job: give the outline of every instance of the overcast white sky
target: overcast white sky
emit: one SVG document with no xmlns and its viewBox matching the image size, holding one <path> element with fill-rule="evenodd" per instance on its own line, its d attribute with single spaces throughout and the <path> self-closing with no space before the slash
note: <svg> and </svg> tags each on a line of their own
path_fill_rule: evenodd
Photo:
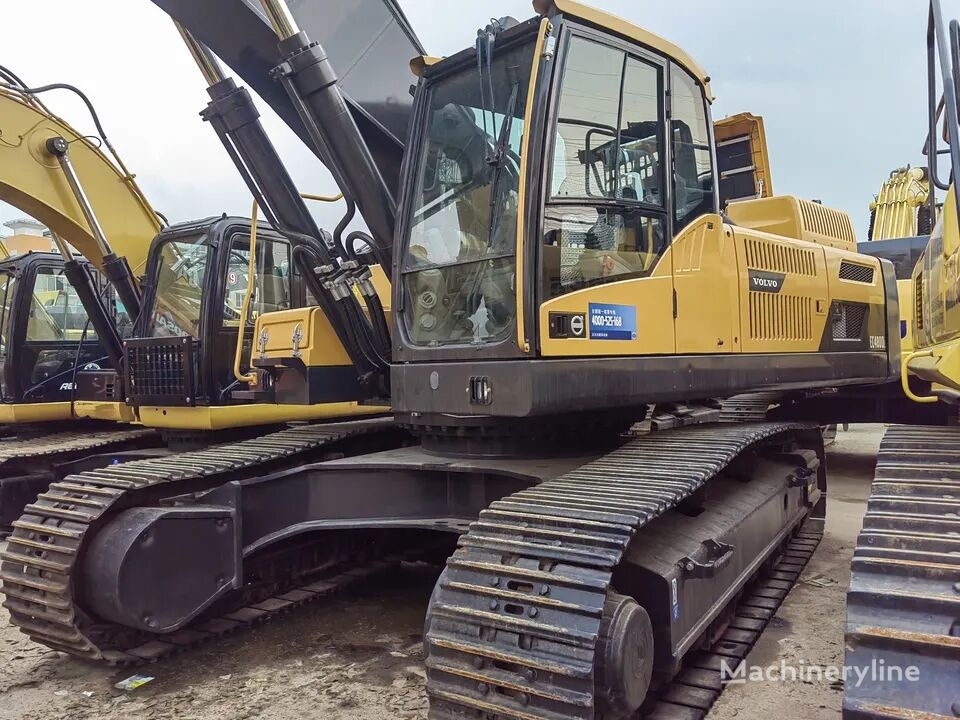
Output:
<svg viewBox="0 0 960 720">
<path fill-rule="evenodd" d="M 671 0 L 593 0 L 592 4 L 622 16 L 683 46 L 713 77 L 714 118 L 746 110 L 765 116 L 775 192 L 822 200 L 851 214 L 861 239 L 865 233 L 870 200 L 889 171 L 904 164 L 923 164 L 920 152 L 925 126 L 925 0 L 807 0 L 801 4 L 760 0 Z M 5 3 L 0 41 L 0 61 L 33 85 L 65 81 L 79 86 L 91 97 L 111 138 L 156 208 L 175 221 L 223 213 L 249 214 L 249 196 L 211 129 L 196 115 L 206 102 L 205 86 L 167 16 L 148 0 L 37 0 L 27 3 Z M 532 15 L 529 0 L 400 0 L 412 24 L 430 54 L 447 55 L 473 43 L 475 31 L 493 16 L 512 15 L 522 20 Z M 336 192 L 330 176 L 275 118 L 266 117 L 267 127 L 304 192 Z M 83 106 L 66 93 L 43 98 L 57 112 L 84 132 L 94 129 Z M 943 0 L 948 17 L 960 17 L 960 0 Z M 0 223 L 23 214 L 0 203 Z M 331 207 L 320 219 L 326 226 L 333 227 L 338 215 Z"/>
</svg>

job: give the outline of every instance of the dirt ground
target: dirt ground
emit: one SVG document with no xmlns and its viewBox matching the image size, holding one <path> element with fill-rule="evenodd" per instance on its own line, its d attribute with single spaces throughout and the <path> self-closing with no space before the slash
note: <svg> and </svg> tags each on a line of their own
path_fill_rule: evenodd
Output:
<svg viewBox="0 0 960 720">
<path fill-rule="evenodd" d="M 34 645 L 8 623 L 6 612 L 0 609 L 0 720 L 79 720 L 83 719 L 210 720 L 337 718 L 348 720 L 426 717 L 421 645 L 422 619 L 437 571 L 414 567 L 393 578 L 387 587 L 365 589 L 332 604 L 303 608 L 255 630 L 135 670 L 156 679 L 131 693 L 115 689 L 114 684 L 134 673 L 129 670 L 117 672 L 70 659 Z M 850 558 L 863 511 L 882 427 L 858 426 L 840 434 L 829 454 L 830 482 L 827 534 L 803 576 L 807 579 L 794 589 L 748 659 L 749 664 L 764 665 L 784 660 L 812 664 L 843 664 L 842 627 Z M 785 683 L 752 683 L 728 688 L 711 712 L 710 720 L 773 718 L 780 720 L 838 719 L 842 692 L 826 683 Z"/>
</svg>

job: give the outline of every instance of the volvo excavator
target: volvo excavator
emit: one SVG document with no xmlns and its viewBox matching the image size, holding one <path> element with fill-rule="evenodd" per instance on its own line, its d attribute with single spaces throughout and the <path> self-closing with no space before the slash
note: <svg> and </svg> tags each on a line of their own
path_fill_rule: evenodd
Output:
<svg viewBox="0 0 960 720">
<path fill-rule="evenodd" d="M 316 406 L 336 392 L 353 403 L 388 402 L 406 437 L 383 441 L 376 421 L 298 427 L 202 451 L 78 472 L 53 485 L 18 521 L 0 570 L 10 620 L 38 642 L 77 656 L 121 665 L 156 658 L 321 597 L 346 579 L 405 553 L 451 551 L 426 613 L 425 641 L 430 717 L 621 718 L 640 710 L 654 719 L 700 717 L 721 691 L 720 664 L 744 657 L 789 590 L 820 538 L 827 482 L 819 427 L 797 422 L 708 422 L 638 435 L 634 429 L 654 404 L 676 407 L 682 423 L 718 417 L 712 399 L 749 391 L 883 383 L 896 378 L 900 358 L 895 275 L 890 263 L 856 253 L 849 217 L 820 204 L 767 196 L 721 207 L 709 78 L 684 50 L 638 26 L 570 0 L 537 3 L 538 15 L 522 23 L 504 17 L 479 31 L 475 45 L 442 60 L 422 54 L 393 2 L 262 3 L 262 11 L 243 0 L 155 0 L 177 23 L 210 88 L 205 113 L 277 233 L 287 240 L 315 305 L 262 314 L 256 317 L 249 387 L 222 392 L 242 400 Z M 218 57 L 265 100 L 332 172 L 345 197 L 349 214 L 329 240 L 320 234 L 251 109 L 249 93 L 223 72 Z M 174 326 L 158 350 L 139 342 L 129 386 L 166 388 L 191 410 L 191 333 Z M 348 53 L 342 66 L 307 27 L 310 18 Z M 379 271 L 392 285 L 390 309 L 379 299 L 374 281 Z M 370 232 L 345 232 L 358 212 Z M 311 463 L 330 448 L 344 457 Z M 352 382 L 336 381 L 346 366 Z"/>
<path fill-rule="evenodd" d="M 960 434 L 956 429 L 960 381 L 960 366 L 957 361 L 960 320 L 957 314 L 957 270 L 960 251 L 959 188 L 955 181 L 960 164 L 960 113 L 957 94 L 960 87 L 960 22 L 945 23 L 939 0 L 930 0 L 927 38 L 928 90 L 927 179 L 946 195 L 929 242 L 912 271 L 912 300 L 909 311 L 914 324 L 914 349 L 902 357 L 903 392 L 919 404 L 944 407 L 950 427 L 889 427 L 882 441 L 863 526 L 854 553 L 845 627 L 846 665 L 871 669 L 862 682 L 846 684 L 842 714 L 849 720 L 899 718 L 953 718 L 960 712 L 957 678 L 960 671 L 960 567 L 957 538 L 957 493 L 960 476 Z M 927 199 L 927 215 L 937 218 L 938 202 L 933 187 Z M 909 379 L 921 382 L 926 391 L 918 394 Z"/>
</svg>

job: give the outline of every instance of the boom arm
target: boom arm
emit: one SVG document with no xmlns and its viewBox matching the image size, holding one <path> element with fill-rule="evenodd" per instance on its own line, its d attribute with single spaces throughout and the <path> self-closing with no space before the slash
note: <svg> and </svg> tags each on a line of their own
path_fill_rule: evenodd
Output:
<svg viewBox="0 0 960 720">
<path fill-rule="evenodd" d="M 69 157 L 115 254 L 126 257 L 135 273 L 145 266 L 150 243 L 160 229 L 159 219 L 132 177 L 125 177 L 102 151 L 66 123 L 15 92 L 0 87 L 0 198 L 43 223 L 55 234 L 69 243 L 99 268 L 103 267 L 104 256 L 97 238 L 91 229 L 58 161 L 47 149 L 47 141 L 60 136 L 69 143 Z"/>
<path fill-rule="evenodd" d="M 339 86 L 351 115 L 371 152 L 392 195 L 397 195 L 401 160 L 412 108 L 412 98 L 408 90 L 413 79 L 408 68 L 409 59 L 425 54 L 423 48 L 395 0 L 311 0 L 289 2 L 291 13 L 302 29 L 323 46 L 336 70 L 340 73 Z M 319 153 L 300 114 L 280 83 L 271 78 L 270 71 L 285 59 L 278 47 L 278 38 L 266 21 L 258 0 L 152 0 L 204 45 L 208 47 L 268 104 L 281 118 L 315 152 Z M 327 164 L 330 159 L 321 155 L 320 159 Z"/>
</svg>

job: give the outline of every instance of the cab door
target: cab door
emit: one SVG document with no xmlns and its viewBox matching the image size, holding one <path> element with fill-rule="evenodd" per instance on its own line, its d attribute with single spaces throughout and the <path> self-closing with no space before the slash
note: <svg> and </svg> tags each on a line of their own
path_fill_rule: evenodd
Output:
<svg viewBox="0 0 960 720">
<path fill-rule="evenodd" d="M 62 264 L 44 263 L 26 272 L 26 283 L 21 286 L 20 312 L 24 315 L 23 343 L 17 345 L 14 360 L 19 395 L 18 402 L 65 402 L 73 398 L 74 368 L 99 370 L 110 365 L 94 329 L 89 325 L 88 316 L 74 288 L 65 276 Z M 101 287 L 103 281 L 99 273 L 94 274 L 95 287 Z"/>
<path fill-rule="evenodd" d="M 716 205 L 716 178 L 707 104 L 703 89 L 685 70 L 671 63 L 670 72 L 670 110 L 669 127 L 672 162 L 673 279 L 675 295 L 675 319 L 676 349 L 678 354 L 703 354 L 728 353 L 739 349 L 740 339 L 736 330 L 739 314 L 737 253 L 733 234 L 718 215 Z"/>
<path fill-rule="evenodd" d="M 578 28 L 566 36 L 563 52 L 564 64 L 550 148 L 552 172 L 544 210 L 544 241 L 541 247 L 542 276 L 540 287 L 540 347 L 543 356 L 635 356 L 674 353 L 673 298 L 668 207 L 663 188 L 668 174 L 664 162 L 664 90 L 666 61 L 642 50 Z"/>
</svg>

